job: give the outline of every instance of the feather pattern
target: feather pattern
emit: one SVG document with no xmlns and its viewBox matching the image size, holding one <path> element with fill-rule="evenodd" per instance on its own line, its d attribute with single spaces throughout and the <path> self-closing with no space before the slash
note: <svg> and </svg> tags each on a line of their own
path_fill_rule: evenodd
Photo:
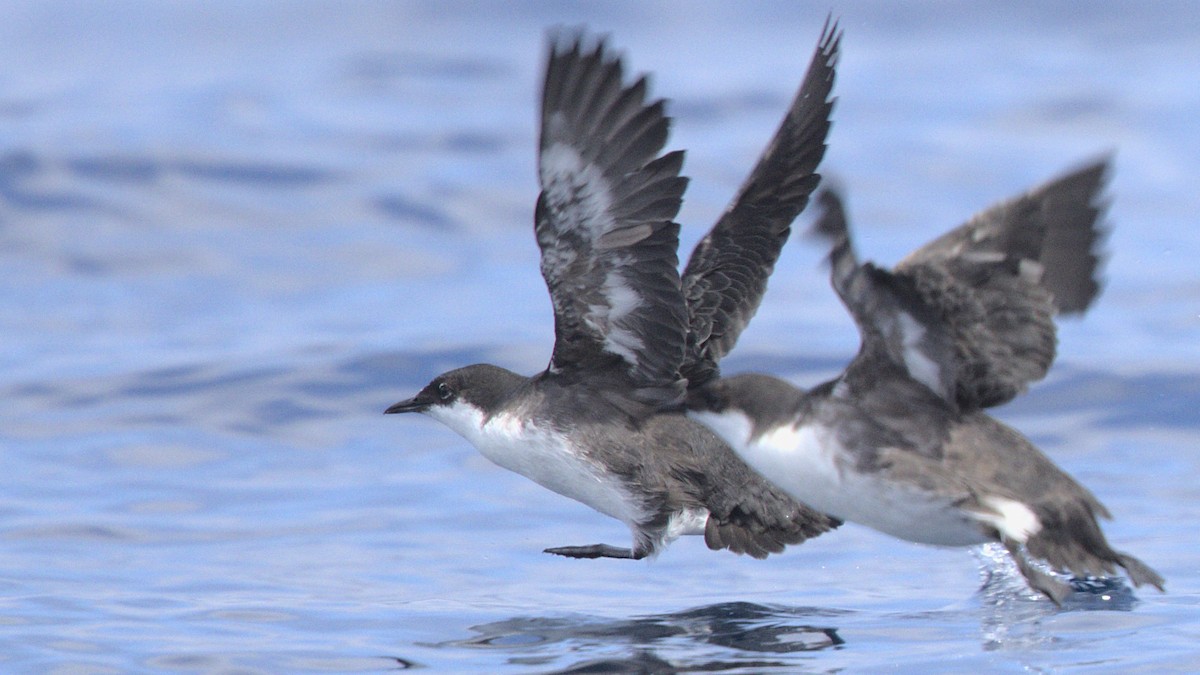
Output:
<svg viewBox="0 0 1200 675">
<path fill-rule="evenodd" d="M 857 377 L 875 378 L 879 373 L 860 373 L 864 364 L 886 364 L 897 368 L 944 399 L 951 398 L 955 387 L 954 354 L 951 337 L 916 292 L 909 279 L 867 263 L 861 265 L 852 245 L 842 201 L 834 191 L 827 189 L 817 197 L 822 210 L 812 230 L 830 242 L 829 261 L 832 285 L 858 326 L 862 341 L 859 353 L 843 378 L 851 380 Z"/>
<path fill-rule="evenodd" d="M 662 101 L 647 102 L 645 78 L 624 86 L 621 61 L 610 54 L 602 40 L 586 47 L 583 36 L 577 35 L 551 41 L 542 103 L 539 172 L 541 190 L 536 209 L 535 235 L 542 252 L 541 270 L 551 296 L 555 318 L 555 343 L 549 373 L 575 377 L 606 370 L 614 363 L 623 363 L 630 391 L 636 400 L 661 405 L 679 402 L 684 387 L 678 375 L 685 343 L 686 319 L 677 267 L 678 226 L 674 221 L 688 180 L 680 175 L 683 152 L 660 154 L 669 128 Z"/>
<path fill-rule="evenodd" d="M 1056 355 L 1056 313 L 1084 311 L 1098 294 L 1101 255 L 1095 250 L 1106 231 L 1101 221 L 1104 209 L 1098 198 L 1108 168 L 1106 159 L 1082 167 L 1029 192 L 997 204 L 913 252 L 891 271 L 868 264 L 860 265 L 852 250 L 842 200 L 830 190 L 820 196 L 824 212 L 813 230 L 831 241 L 831 276 L 835 288 L 855 318 L 863 337 L 863 351 L 877 351 L 960 410 L 975 410 L 1005 403 L 1045 376 Z"/>
<path fill-rule="evenodd" d="M 687 350 L 682 372 L 690 388 L 696 388 L 718 376 L 718 363 L 732 348 L 758 308 L 777 259 L 790 234 L 792 222 L 804 208 L 821 178 L 815 171 L 825 153 L 831 115 L 835 99 L 831 97 L 841 36 L 837 23 L 827 20 L 805 78 L 778 130 L 729 207 L 691 253 L 682 281 L 687 302 L 689 327 Z"/>
<path fill-rule="evenodd" d="M 967 409 L 996 406 L 1010 400 L 1046 374 L 1056 355 L 1056 313 L 1083 313 L 1099 293 L 1100 255 L 1096 249 L 1107 231 L 1103 221 L 1104 205 L 1099 196 L 1107 180 L 1108 158 L 1087 164 L 1028 192 L 995 205 L 909 255 L 896 266 L 896 273 L 910 277 L 928 306 L 953 337 L 956 348 L 956 403 Z"/>
<path fill-rule="evenodd" d="M 1054 313 L 1086 309 L 1098 291 L 1096 242 L 1103 236 L 1096 199 L 1106 169 L 1101 161 L 991 209 L 917 251 L 893 271 L 860 262 L 853 248 L 841 199 L 828 189 L 817 198 L 822 209 L 813 231 L 828 242 L 831 283 L 856 322 L 862 338 L 859 352 L 841 376 L 805 392 L 778 378 L 751 374 L 719 379 L 688 395 L 690 413 L 722 436 L 747 462 L 794 498 L 843 520 L 858 522 L 903 539 L 939 545 L 968 545 L 997 540 L 1010 552 L 1029 585 L 1060 604 L 1072 587 L 1031 564 L 1035 558 L 1077 575 L 1108 575 L 1123 567 L 1132 584 L 1164 587 L 1164 578 L 1139 559 L 1110 547 L 1097 521 L 1111 516 L 1093 494 L 1056 466 L 1024 436 L 987 415 L 981 407 L 1009 398 L 1027 382 L 1042 376 L 1054 354 Z"/>
</svg>

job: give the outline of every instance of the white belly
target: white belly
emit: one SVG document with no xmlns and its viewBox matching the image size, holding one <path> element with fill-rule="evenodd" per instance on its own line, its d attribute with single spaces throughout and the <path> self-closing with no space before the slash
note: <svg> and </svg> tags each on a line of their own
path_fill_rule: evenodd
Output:
<svg viewBox="0 0 1200 675">
<path fill-rule="evenodd" d="M 952 504 L 946 498 L 921 490 L 914 485 L 890 479 L 886 472 L 861 472 L 855 469 L 852 458 L 838 442 L 832 428 L 810 423 L 799 427 L 783 426 L 737 449 L 750 465 L 793 497 L 821 511 L 850 522 L 855 522 L 905 540 L 938 545 L 961 546 L 983 543 L 989 540 L 975 518 Z"/>
<path fill-rule="evenodd" d="M 474 407 L 457 404 L 450 406 L 430 409 L 427 413 L 457 432 L 474 445 L 487 459 L 504 468 L 522 475 L 555 492 L 585 504 L 598 511 L 632 526 L 644 518 L 640 505 L 618 480 L 599 465 L 575 452 L 561 434 L 535 426 L 509 414 L 497 414 L 484 423 L 482 414 Z"/>
</svg>

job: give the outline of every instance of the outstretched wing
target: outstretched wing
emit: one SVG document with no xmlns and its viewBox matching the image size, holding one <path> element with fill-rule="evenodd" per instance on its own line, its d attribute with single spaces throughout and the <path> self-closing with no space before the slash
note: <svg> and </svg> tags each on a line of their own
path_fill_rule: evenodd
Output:
<svg viewBox="0 0 1200 675">
<path fill-rule="evenodd" d="M 1083 314 L 1101 291 L 1103 253 L 1099 250 L 1109 234 L 1105 218 L 1108 202 L 1101 194 L 1108 181 L 1111 161 L 1106 157 L 1075 170 L 1033 192 L 1041 202 L 1047 229 L 1039 261 L 1043 268 L 1041 285 L 1052 293 L 1057 311 L 1062 314 Z"/>
<path fill-rule="evenodd" d="M 541 190 L 536 210 L 535 234 L 542 252 L 541 269 L 553 302 L 556 338 L 548 373 L 564 376 L 613 371 L 627 374 L 629 390 L 636 399 L 661 405 L 678 401 L 684 387 L 677 374 L 685 351 L 686 314 L 677 267 L 678 225 L 674 222 L 687 181 L 681 175 L 682 151 L 660 155 L 669 127 L 661 99 L 647 104 L 645 77 L 625 86 L 621 59 L 609 53 L 603 40 L 590 41 L 579 34 L 551 40 L 543 89 L 539 167 Z"/>
<path fill-rule="evenodd" d="M 1007 402 L 1047 373 L 1056 353 L 1055 312 L 1078 313 L 1086 310 L 1099 291 L 1099 255 L 1096 248 L 1106 232 L 1100 221 L 1104 208 L 1099 199 L 1109 164 L 1106 159 L 1082 167 L 1029 192 L 989 208 L 962 225 L 915 251 L 896 267 L 896 272 L 911 278 L 924 299 L 954 337 L 959 364 L 956 387 L 958 404 L 965 407 L 987 407 Z"/>
<path fill-rule="evenodd" d="M 1099 293 L 1102 255 L 1097 250 L 1107 233 L 1103 218 L 1108 203 L 1100 196 L 1110 172 L 1110 160 L 1106 157 L 1082 166 L 1027 193 L 990 207 L 959 227 L 944 234 L 913 252 L 897 265 L 897 269 L 919 264 L 942 263 L 948 259 L 1017 254 L 1038 261 L 1044 270 L 1039 284 L 1053 294 L 1055 307 L 1060 314 L 1084 313 Z"/>
<path fill-rule="evenodd" d="M 817 197 L 822 210 L 812 232 L 830 242 L 829 264 L 832 285 L 856 322 L 862 341 L 859 353 L 848 369 L 845 377 L 851 379 L 862 377 L 868 381 L 885 380 L 887 371 L 905 373 L 951 404 L 955 405 L 955 390 L 959 367 L 952 337 L 946 326 L 925 302 L 920 291 L 909 278 L 875 266 L 870 263 L 860 264 L 851 241 L 842 200 L 836 192 L 827 188 Z"/>
<path fill-rule="evenodd" d="M 828 19 L 804 80 L 784 120 L 730 206 L 693 251 L 682 278 L 689 316 L 688 344 L 682 372 L 690 387 L 697 387 L 717 376 L 719 360 L 729 352 L 755 313 L 765 292 L 768 278 L 791 231 L 791 223 L 805 207 L 821 176 L 814 172 L 824 155 L 834 101 L 831 97 L 841 33 Z"/>
</svg>

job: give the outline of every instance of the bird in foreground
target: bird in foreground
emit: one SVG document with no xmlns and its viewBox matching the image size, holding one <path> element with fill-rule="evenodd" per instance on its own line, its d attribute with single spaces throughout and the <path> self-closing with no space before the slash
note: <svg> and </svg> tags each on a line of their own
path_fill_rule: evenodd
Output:
<svg viewBox="0 0 1200 675">
<path fill-rule="evenodd" d="M 708 547 L 763 557 L 839 526 L 840 522 L 799 503 L 763 479 L 705 427 L 686 418 L 683 407 L 686 390 L 718 378 L 718 361 L 730 350 L 756 310 L 793 220 L 803 210 L 820 179 L 815 170 L 824 155 L 840 32 L 827 22 L 804 80 L 779 129 L 730 206 L 695 249 L 682 275 L 678 272 L 678 211 L 687 180 L 680 176 L 683 152 L 661 153 L 669 128 L 662 101 L 646 102 L 646 78 L 625 85 L 622 62 L 604 44 L 579 34 L 551 39 L 542 96 L 539 168 L 541 191 L 536 207 L 535 232 L 555 317 L 555 341 L 548 369 L 529 378 L 490 364 L 471 365 L 439 375 L 412 398 L 388 407 L 387 413 L 421 412 L 443 423 L 472 443 L 491 461 L 627 524 L 634 538 L 630 549 L 604 544 L 550 548 L 545 551 L 575 558 L 641 558 L 655 554 L 680 535 L 703 535 Z"/>
<path fill-rule="evenodd" d="M 1031 563 L 1032 558 L 1077 575 L 1108 575 L 1123 567 L 1131 582 L 1163 588 L 1164 579 L 1137 558 L 1110 548 L 1096 517 L 1112 518 L 1101 503 L 1018 432 L 987 415 L 983 409 L 1006 402 L 1045 375 L 1056 353 L 1054 314 L 1084 312 L 1098 292 L 1096 244 L 1102 236 L 1098 196 L 1107 171 L 1107 160 L 1087 165 L 1026 194 L 997 205 L 912 253 L 892 270 L 857 261 L 841 201 L 835 191 L 823 191 L 815 232 L 830 243 L 831 282 L 861 332 L 860 351 L 841 375 L 806 392 L 771 376 L 751 374 L 723 378 L 690 395 L 691 416 L 710 426 L 750 464 L 793 497 L 829 514 L 910 541 L 952 547 L 1001 541 L 1032 588 L 1061 604 L 1071 585 Z"/>
</svg>

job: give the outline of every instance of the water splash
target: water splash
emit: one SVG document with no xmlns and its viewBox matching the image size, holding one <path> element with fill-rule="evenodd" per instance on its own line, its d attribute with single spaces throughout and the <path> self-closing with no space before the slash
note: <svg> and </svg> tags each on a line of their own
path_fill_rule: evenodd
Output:
<svg viewBox="0 0 1200 675">
<path fill-rule="evenodd" d="M 972 549 L 973 554 L 979 562 L 982 581 L 980 592 L 984 605 L 1003 606 L 1018 602 L 1036 602 L 1043 605 L 1044 596 L 1031 588 L 1001 543 L 989 543 Z M 1064 581 L 1072 587 L 1073 593 L 1064 600 L 1062 610 L 1099 610 L 1130 611 L 1138 599 L 1122 577 L 1077 577 L 1059 572 L 1040 560 L 1031 559 L 1031 563 L 1040 570 Z"/>
</svg>

